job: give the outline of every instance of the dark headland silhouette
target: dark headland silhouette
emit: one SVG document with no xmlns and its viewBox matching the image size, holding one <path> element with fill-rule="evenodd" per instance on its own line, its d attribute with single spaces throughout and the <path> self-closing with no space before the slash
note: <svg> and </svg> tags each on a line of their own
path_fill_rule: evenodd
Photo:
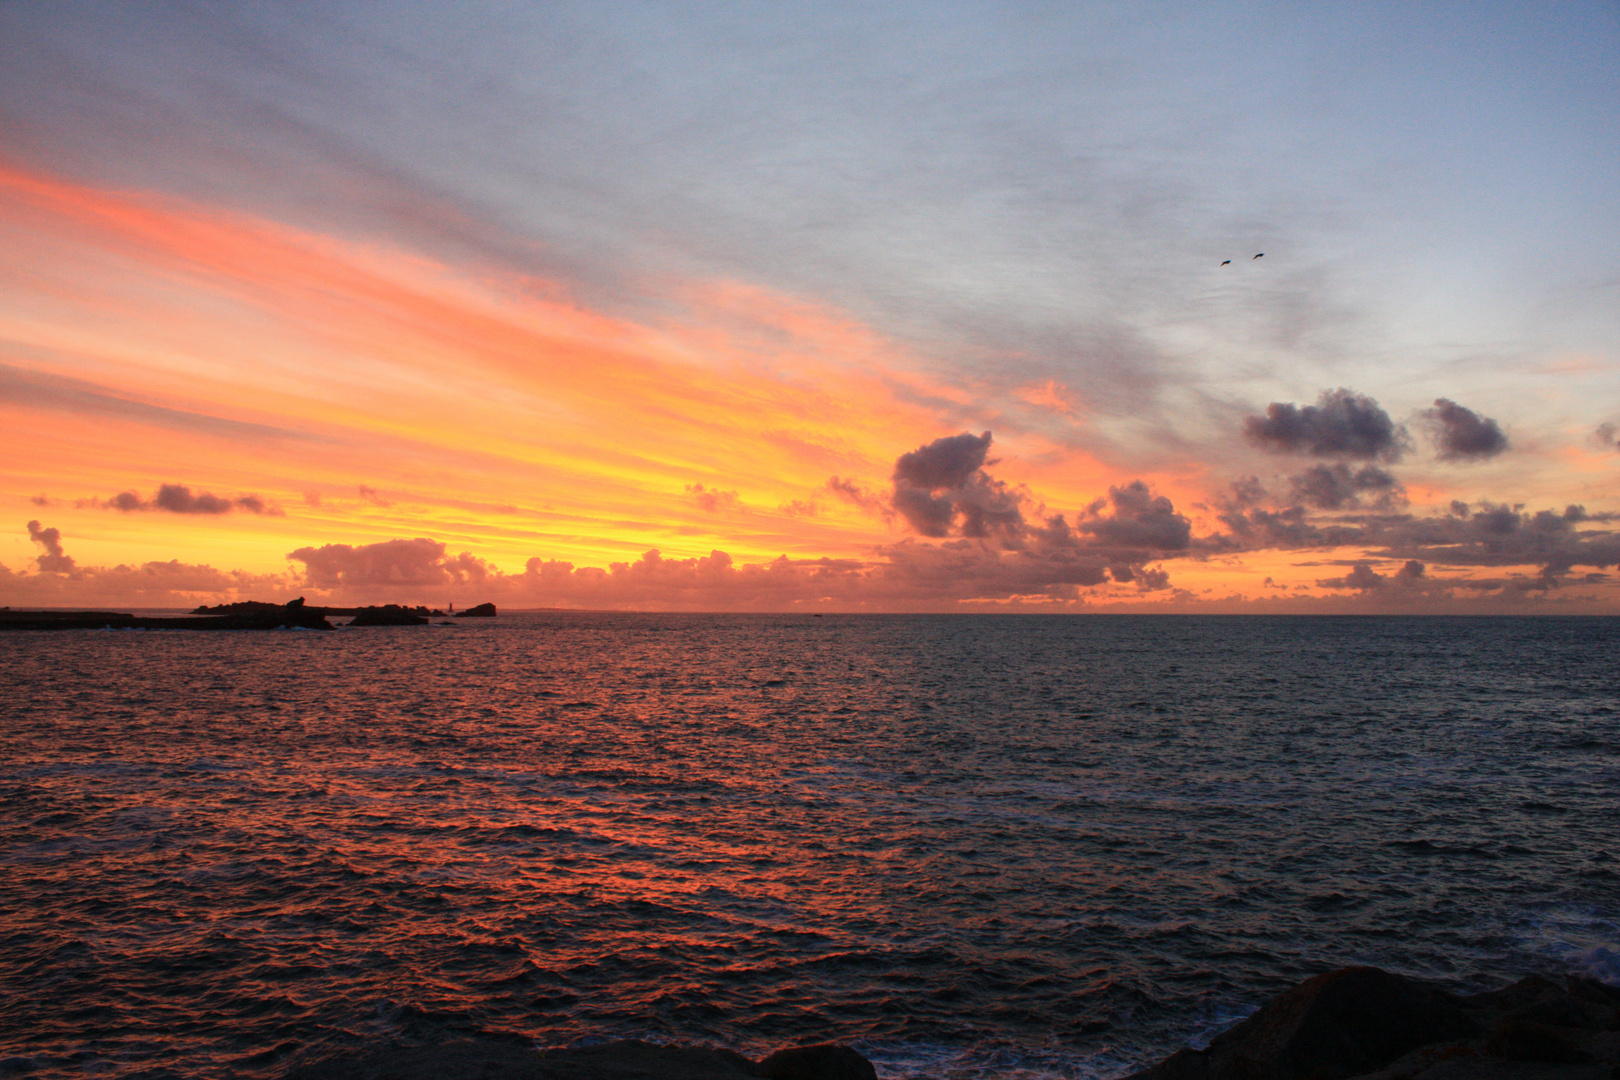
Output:
<svg viewBox="0 0 1620 1080">
<path fill-rule="evenodd" d="M 301 597 L 286 603 L 246 601 L 197 608 L 186 616 L 139 616 L 129 613 L 98 611 L 16 611 L 0 608 L 0 630 L 142 629 L 183 630 L 271 630 L 287 628 L 322 630 L 335 629 L 327 617 L 350 617 L 350 627 L 427 625 L 432 617 L 444 617 L 444 612 L 422 606 L 410 607 L 394 604 L 359 607 L 327 607 L 307 605 Z M 484 603 L 459 614 L 470 617 L 496 617 L 495 604 Z"/>
</svg>

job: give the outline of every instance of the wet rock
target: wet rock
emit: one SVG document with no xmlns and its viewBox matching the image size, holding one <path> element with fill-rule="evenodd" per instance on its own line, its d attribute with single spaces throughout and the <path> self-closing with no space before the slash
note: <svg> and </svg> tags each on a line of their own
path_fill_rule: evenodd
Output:
<svg viewBox="0 0 1620 1080">
<path fill-rule="evenodd" d="M 597 1046 L 536 1050 L 520 1039 L 489 1036 L 420 1047 L 374 1049 L 303 1064 L 284 1074 L 285 1080 L 762 1080 L 876 1080 L 873 1068 L 862 1056 L 846 1047 L 827 1045 L 790 1048 L 771 1055 L 759 1064 L 729 1050 L 704 1047 L 654 1045 L 636 1040 L 615 1041 Z"/>
<path fill-rule="evenodd" d="M 1485 1054 L 1511 1061 L 1558 1063 L 1578 1063 L 1593 1060 L 1582 1046 L 1584 1033 L 1578 1029 L 1542 1023 L 1513 1016 L 1497 1019 L 1487 1034 L 1483 1047 Z"/>
<path fill-rule="evenodd" d="M 1461 1000 L 1422 982 L 1369 967 L 1353 967 L 1315 977 L 1273 999 L 1245 1021 L 1216 1037 L 1205 1051 L 1183 1050 L 1156 1066 L 1134 1075 L 1141 1080 L 1340 1080 L 1376 1069 L 1423 1045 L 1472 1038 L 1480 1033 L 1481 1023 L 1462 1006 Z"/>
<path fill-rule="evenodd" d="M 378 1049 L 303 1065 L 285 1074 L 285 1080 L 758 1080 L 752 1061 L 730 1051 L 695 1047 L 658 1046 L 634 1040 L 591 1046 L 540 1051 L 520 1040 L 481 1038 L 423 1047 Z"/>
<path fill-rule="evenodd" d="M 1248 1019 L 1215 1039 L 1206 1051 L 1183 1050 L 1130 1080 L 1440 1080 L 1620 1080 L 1620 991 L 1589 979 L 1572 978 L 1561 984 L 1536 975 L 1495 991 L 1460 998 L 1424 982 L 1369 968 L 1348 968 L 1311 979 L 1274 999 Z"/>
<path fill-rule="evenodd" d="M 818 1044 L 784 1049 L 771 1054 L 760 1062 L 758 1068 L 760 1074 L 770 1080 L 876 1080 L 875 1069 L 869 1061 L 849 1047 L 831 1044 Z"/>
</svg>

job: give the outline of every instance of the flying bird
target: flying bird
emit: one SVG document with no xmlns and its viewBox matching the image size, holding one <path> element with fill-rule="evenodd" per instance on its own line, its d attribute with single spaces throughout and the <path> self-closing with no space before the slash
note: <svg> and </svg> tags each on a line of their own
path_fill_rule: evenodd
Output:
<svg viewBox="0 0 1620 1080">
<path fill-rule="evenodd" d="M 1221 266 L 1229 265 L 1231 261 L 1230 259 L 1221 262 Z"/>
<path fill-rule="evenodd" d="M 1251 258 L 1256 259 L 1263 257 L 1265 253 L 1258 253 Z"/>
</svg>

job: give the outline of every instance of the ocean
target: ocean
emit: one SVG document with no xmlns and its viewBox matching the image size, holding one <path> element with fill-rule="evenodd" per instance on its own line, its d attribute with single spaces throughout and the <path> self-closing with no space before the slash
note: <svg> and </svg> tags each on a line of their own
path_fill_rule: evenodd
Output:
<svg viewBox="0 0 1620 1080">
<path fill-rule="evenodd" d="M 848 1041 L 889 1077 L 1111 1078 L 1208 1037 L 1298 979 L 1363 962 L 1474 991 L 1532 973 L 1620 976 L 1620 619 L 701 615 L 537 612 L 424 627 L 252 633 L 97 631 L 7 634 L 0 642 L 0 1073 L 46 1077 L 275 1077 L 297 1062 L 360 1046 L 502 1032 L 557 1046 L 626 1037 L 725 1045 L 755 1056 L 797 1041 Z"/>
</svg>

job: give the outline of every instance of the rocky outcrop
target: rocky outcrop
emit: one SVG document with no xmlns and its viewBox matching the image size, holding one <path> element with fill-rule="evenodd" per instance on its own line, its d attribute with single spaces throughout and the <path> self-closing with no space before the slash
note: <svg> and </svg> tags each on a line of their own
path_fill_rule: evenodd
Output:
<svg viewBox="0 0 1620 1080">
<path fill-rule="evenodd" d="M 848 1047 L 822 1045 L 778 1051 L 757 1064 L 732 1051 L 704 1047 L 660 1046 L 631 1039 L 594 1046 L 538 1051 L 516 1040 L 487 1039 L 405 1049 L 393 1049 L 330 1059 L 297 1067 L 286 1074 L 285 1080 L 762 1080 L 876 1080 L 871 1064 Z M 786 1072 L 764 1071 L 773 1062 Z"/>
<path fill-rule="evenodd" d="M 495 604 L 487 602 L 461 612 L 457 613 L 457 617 L 495 617 L 498 611 Z"/>
<path fill-rule="evenodd" d="M 430 621 L 427 613 L 390 604 L 386 605 L 359 608 L 348 626 L 355 627 L 426 625 Z"/>
<path fill-rule="evenodd" d="M 768 1056 L 758 1064 L 758 1073 L 770 1080 L 876 1080 L 875 1070 L 869 1061 L 849 1047 L 832 1044 L 818 1044 L 780 1050 Z"/>
<path fill-rule="evenodd" d="M 1392 1080 L 1483 1080 L 1538 1077 L 1548 1080 L 1614 1080 L 1620 1073 L 1620 991 L 1590 980 L 1572 978 L 1561 984 L 1535 976 L 1498 991 L 1458 997 L 1428 983 L 1368 967 L 1354 967 L 1317 976 L 1275 998 L 1243 1022 L 1216 1037 L 1205 1050 L 1183 1050 L 1127 1080 Z"/>
</svg>

